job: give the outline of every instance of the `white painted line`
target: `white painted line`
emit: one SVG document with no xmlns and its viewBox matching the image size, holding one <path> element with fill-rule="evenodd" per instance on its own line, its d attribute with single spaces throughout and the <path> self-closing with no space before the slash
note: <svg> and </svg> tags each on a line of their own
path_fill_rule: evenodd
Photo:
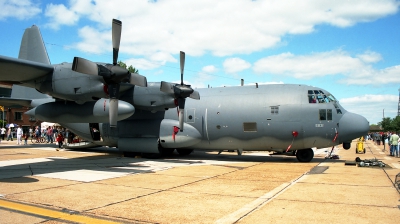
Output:
<svg viewBox="0 0 400 224">
<path fill-rule="evenodd" d="M 233 223 L 237 222 L 240 218 L 247 214 L 270 198 L 271 198 L 280 191 L 281 191 L 285 188 L 291 184 L 289 183 L 284 183 L 282 184 L 271 191 L 265 194 L 251 202 L 243 206 L 243 207 L 236 211 L 223 217 L 215 222 L 216 223 L 220 224 L 227 223 Z"/>
<path fill-rule="evenodd" d="M 392 167 L 394 167 L 398 169 L 400 169 L 400 164 L 392 163 Z"/>
<path fill-rule="evenodd" d="M 277 187 L 271 191 L 265 194 L 253 201 L 247 204 L 240 209 L 234 212 L 223 217 L 215 222 L 216 223 L 220 224 L 231 223 L 235 223 L 241 218 L 247 214 L 248 214 L 256 210 L 257 210 L 270 202 L 270 201 L 284 192 L 298 182 L 307 177 L 307 175 L 303 175 L 298 179 L 293 182 L 289 183 L 284 183 Z"/>
<path fill-rule="evenodd" d="M 82 169 L 84 170 L 76 170 L 72 171 L 58 172 L 44 174 L 34 175 L 37 176 L 46 177 L 51 178 L 62 179 L 75 181 L 88 182 L 96 181 L 113 178 L 125 176 L 129 174 L 129 172 L 122 172 L 102 171 L 88 170 Z"/>
<path fill-rule="evenodd" d="M 0 161 L 0 167 L 3 167 L 17 165 L 28 164 L 44 162 L 48 162 L 53 161 L 53 158 L 56 159 L 67 159 L 63 157 L 47 157 L 49 158 L 40 158 L 26 159 L 14 160 L 4 161 Z"/>
</svg>

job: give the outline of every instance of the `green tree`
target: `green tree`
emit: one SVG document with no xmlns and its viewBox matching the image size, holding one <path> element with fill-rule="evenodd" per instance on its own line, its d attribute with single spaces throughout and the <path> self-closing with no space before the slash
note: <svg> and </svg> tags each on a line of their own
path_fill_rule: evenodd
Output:
<svg viewBox="0 0 400 224">
<path fill-rule="evenodd" d="M 395 116 L 397 117 L 392 120 L 392 124 L 393 130 L 399 132 L 400 130 L 400 116 Z"/>
<path fill-rule="evenodd" d="M 387 118 L 383 118 L 381 122 L 378 123 L 378 125 L 380 125 L 384 131 L 389 131 L 393 132 L 394 131 L 399 132 L 400 130 L 400 116 L 396 116 L 396 117 L 392 119 L 388 117 Z"/>
<path fill-rule="evenodd" d="M 124 68 L 128 70 L 129 72 L 134 73 L 139 73 L 139 70 L 134 67 L 131 65 L 128 67 L 127 64 L 121 61 L 119 61 L 118 64 L 119 66 Z"/>
<path fill-rule="evenodd" d="M 392 119 L 388 117 L 384 118 L 383 118 L 381 122 L 378 123 L 379 127 L 380 125 L 384 131 L 391 131 L 391 127 Z"/>
</svg>

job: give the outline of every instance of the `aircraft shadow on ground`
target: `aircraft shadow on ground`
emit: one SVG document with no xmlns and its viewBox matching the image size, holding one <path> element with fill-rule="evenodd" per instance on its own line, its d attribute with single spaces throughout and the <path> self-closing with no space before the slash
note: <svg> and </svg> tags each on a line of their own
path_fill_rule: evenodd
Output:
<svg viewBox="0 0 400 224">
<path fill-rule="evenodd" d="M 115 148 L 96 148 L 73 150 L 69 149 L 66 151 L 75 152 L 101 152 L 104 154 L 98 155 L 91 155 L 72 158 L 65 158 L 59 153 L 54 150 L 54 157 L 49 157 L 35 158 L 41 160 L 36 162 L 34 158 L 31 163 L 18 164 L 8 165 L 1 165 L 5 161 L 0 161 L 0 182 L 7 182 L 22 183 L 35 182 L 36 178 L 31 177 L 37 175 L 72 171 L 83 170 L 98 171 L 120 173 L 130 174 L 143 173 L 154 173 L 151 163 L 185 164 L 189 165 L 200 164 L 208 164 L 207 161 L 242 162 L 277 163 L 299 163 L 295 156 L 288 156 L 280 155 L 268 156 L 252 155 L 248 153 L 240 156 L 235 154 L 222 154 L 218 155 L 202 151 L 194 151 L 191 155 L 182 156 L 176 153 L 172 155 L 156 159 L 122 157 L 122 153 Z M 315 158 L 310 162 L 319 163 L 325 161 L 325 158 Z M 24 148 L 38 148 L 35 144 Z M 22 146 L 7 146 L 6 148 L 17 148 Z M 49 145 L 42 145 L 42 147 L 49 147 Z"/>
</svg>

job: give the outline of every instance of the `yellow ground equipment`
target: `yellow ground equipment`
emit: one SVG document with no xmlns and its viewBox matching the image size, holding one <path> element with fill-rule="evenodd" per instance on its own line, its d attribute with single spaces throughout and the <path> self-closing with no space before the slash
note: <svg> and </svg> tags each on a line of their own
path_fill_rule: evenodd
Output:
<svg viewBox="0 0 400 224">
<path fill-rule="evenodd" d="M 359 153 L 364 153 L 364 154 L 366 153 L 366 149 L 364 147 L 364 137 L 360 137 L 356 145 L 356 154 Z"/>
</svg>

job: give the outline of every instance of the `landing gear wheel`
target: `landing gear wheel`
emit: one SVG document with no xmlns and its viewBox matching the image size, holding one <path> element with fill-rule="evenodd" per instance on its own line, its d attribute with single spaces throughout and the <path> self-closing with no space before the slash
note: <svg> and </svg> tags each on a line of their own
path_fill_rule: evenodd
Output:
<svg viewBox="0 0 400 224">
<path fill-rule="evenodd" d="M 297 158 L 299 162 L 309 162 L 313 159 L 314 155 L 314 153 L 312 149 L 310 148 L 306 148 L 308 149 L 297 150 L 296 157 Z"/>
<path fill-rule="evenodd" d="M 177 151 L 179 154 L 179 155 L 183 156 L 191 154 L 193 151 L 193 149 L 177 149 Z"/>
</svg>

